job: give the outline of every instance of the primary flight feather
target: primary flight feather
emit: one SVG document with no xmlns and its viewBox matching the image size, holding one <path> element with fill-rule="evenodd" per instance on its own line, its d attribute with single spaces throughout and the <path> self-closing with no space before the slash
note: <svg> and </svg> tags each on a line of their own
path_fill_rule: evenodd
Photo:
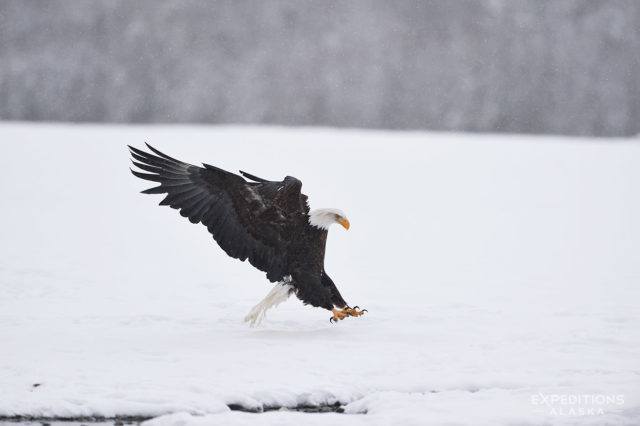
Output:
<svg viewBox="0 0 640 426">
<path fill-rule="evenodd" d="M 139 178 L 158 183 L 158 185 L 141 192 L 147 194 L 167 194 L 160 204 L 176 209 L 193 223 L 203 223 L 220 247 L 231 257 L 250 262 L 256 268 L 265 272 L 268 279 L 277 284 L 266 297 L 244 318 L 253 325 L 260 323 L 267 309 L 285 301 L 292 292 L 304 303 L 332 311 L 331 321 L 341 320 L 349 316 L 359 316 L 367 311 L 349 307 L 323 267 L 328 227 L 336 222 L 348 230 L 351 225 L 342 211 L 335 209 L 320 209 L 309 211 L 307 196 L 301 193 L 302 182 L 289 175 L 281 181 L 269 181 L 241 171 L 241 176 L 204 163 L 201 167 L 182 162 L 163 153 L 147 144 L 150 153 L 130 146 L 133 164 L 142 171 L 131 170 Z"/>
</svg>

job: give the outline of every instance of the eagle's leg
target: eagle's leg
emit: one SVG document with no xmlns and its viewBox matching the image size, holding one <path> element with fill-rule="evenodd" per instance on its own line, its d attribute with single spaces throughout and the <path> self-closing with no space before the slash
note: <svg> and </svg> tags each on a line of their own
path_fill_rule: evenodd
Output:
<svg viewBox="0 0 640 426">
<path fill-rule="evenodd" d="M 360 316 L 364 314 L 364 312 L 369 312 L 365 309 L 358 311 L 359 307 L 355 306 L 353 309 L 348 306 L 343 307 L 345 308 L 340 309 L 332 308 L 333 315 L 330 319 L 330 322 L 336 322 L 345 318 L 349 316 L 353 316 L 355 317 Z"/>
</svg>

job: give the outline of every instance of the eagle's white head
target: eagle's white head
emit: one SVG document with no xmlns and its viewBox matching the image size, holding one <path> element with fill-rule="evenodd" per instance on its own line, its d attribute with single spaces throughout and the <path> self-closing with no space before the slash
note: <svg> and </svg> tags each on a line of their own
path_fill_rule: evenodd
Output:
<svg viewBox="0 0 640 426">
<path fill-rule="evenodd" d="M 330 226 L 334 223 L 338 223 L 348 230 L 350 226 L 350 224 L 346 216 L 342 211 L 338 209 L 333 209 L 327 208 L 325 209 L 315 209 L 309 213 L 309 222 L 311 225 L 324 230 L 328 230 Z"/>
</svg>

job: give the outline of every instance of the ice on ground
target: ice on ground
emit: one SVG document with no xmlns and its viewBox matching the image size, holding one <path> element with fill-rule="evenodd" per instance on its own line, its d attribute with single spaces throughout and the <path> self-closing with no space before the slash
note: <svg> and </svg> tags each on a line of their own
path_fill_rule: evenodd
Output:
<svg viewBox="0 0 640 426">
<path fill-rule="evenodd" d="M 640 425 L 640 312 L 638 308 L 640 271 L 640 141 L 540 137 L 237 127 L 42 125 L 0 124 L 3 153 L 0 157 L 0 416 L 24 415 L 43 416 L 131 415 L 158 416 L 149 425 L 222 424 L 321 424 L 348 420 L 350 424 L 545 424 Z M 127 144 L 139 146 L 146 140 L 170 155 L 195 164 L 204 162 L 277 180 L 289 174 L 301 179 L 312 206 L 344 209 L 352 225 L 348 233 L 338 226 L 329 232 L 326 268 L 348 303 L 368 309 L 366 316 L 330 325 L 330 312 L 304 306 L 294 297 L 269 312 L 259 328 L 249 328 L 242 318 L 272 287 L 261 272 L 226 256 L 201 225 L 193 225 L 169 208 L 156 206 L 161 197 L 138 194 L 148 185 L 130 175 Z M 250 407 L 331 404 L 343 403 L 347 414 L 249 413 L 229 412 L 229 403 Z M 594 405 L 564 404 L 571 395 L 622 396 L 613 403 L 596 403 L 597 413 L 576 412 Z"/>
</svg>

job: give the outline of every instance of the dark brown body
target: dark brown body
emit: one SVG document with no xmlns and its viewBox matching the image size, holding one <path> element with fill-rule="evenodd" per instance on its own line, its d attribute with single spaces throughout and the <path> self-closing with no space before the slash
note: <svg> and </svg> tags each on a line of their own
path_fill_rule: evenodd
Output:
<svg viewBox="0 0 640 426">
<path fill-rule="evenodd" d="M 297 291 L 296 296 L 305 303 L 331 310 L 334 306 L 342 309 L 346 304 L 335 285 L 324 269 L 324 258 L 328 231 L 311 226 L 305 226 L 293 249 L 298 253 L 294 256 L 290 256 L 292 262 L 290 266 L 291 276 Z"/>
</svg>

